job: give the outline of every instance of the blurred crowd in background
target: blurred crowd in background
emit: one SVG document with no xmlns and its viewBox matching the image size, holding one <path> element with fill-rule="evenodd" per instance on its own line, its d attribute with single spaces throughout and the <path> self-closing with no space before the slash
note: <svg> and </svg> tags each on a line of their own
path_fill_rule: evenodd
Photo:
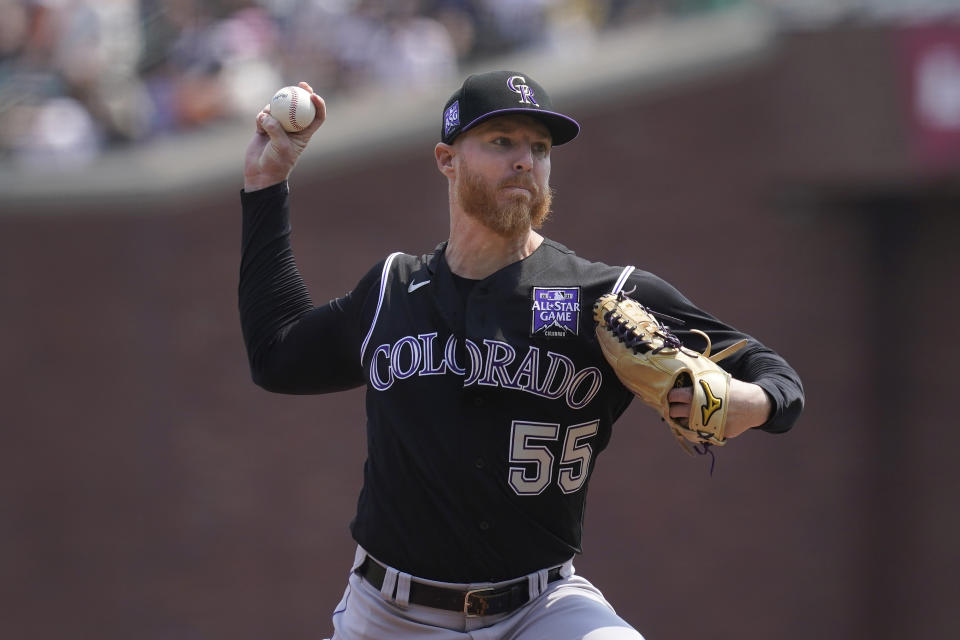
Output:
<svg viewBox="0 0 960 640">
<path fill-rule="evenodd" d="M 0 161 L 34 165 L 86 163 L 107 148 L 126 145 L 232 118 L 251 117 L 281 86 L 305 79 L 328 99 L 374 87 L 394 86 L 413 91 L 420 87 L 455 86 L 459 69 L 482 58 L 535 47 L 571 46 L 615 25 L 735 5 L 738 0 L 0 0 Z"/>
<path fill-rule="evenodd" d="M 86 163 L 108 148 L 145 142 L 160 135 L 185 131 L 229 119 L 249 117 L 282 86 L 306 79 L 327 99 L 375 88 L 455 87 L 460 70 L 488 57 L 532 49 L 569 49 L 596 39 L 606 31 L 646 21 L 671 20 L 751 3 L 739 0 L 0 0 L 0 163 L 61 166 Z M 805 15 L 829 14 L 861 4 L 864 0 L 758 0 L 751 4 L 800 8 Z M 952 6 L 960 0 L 872 0 L 871 6 Z"/>
</svg>

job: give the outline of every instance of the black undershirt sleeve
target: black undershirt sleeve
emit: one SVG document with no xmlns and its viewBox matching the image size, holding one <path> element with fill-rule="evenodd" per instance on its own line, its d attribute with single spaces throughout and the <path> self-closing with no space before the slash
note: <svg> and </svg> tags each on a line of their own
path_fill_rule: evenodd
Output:
<svg viewBox="0 0 960 640">
<path fill-rule="evenodd" d="M 366 294 L 379 276 L 379 268 L 373 268 L 353 291 L 322 306 L 314 306 L 295 261 L 290 241 L 291 228 L 288 184 L 283 183 L 250 193 L 241 192 L 243 216 L 241 258 L 238 292 L 241 327 L 254 382 L 268 391 L 293 394 L 326 393 L 360 386 L 364 381 L 360 363 L 361 325 L 360 318 Z"/>
</svg>

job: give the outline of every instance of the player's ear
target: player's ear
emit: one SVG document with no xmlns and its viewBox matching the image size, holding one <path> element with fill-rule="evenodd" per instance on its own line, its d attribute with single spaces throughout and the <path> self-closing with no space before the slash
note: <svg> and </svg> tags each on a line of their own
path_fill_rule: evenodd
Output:
<svg viewBox="0 0 960 640">
<path fill-rule="evenodd" d="M 454 177 L 453 159 L 456 154 L 453 146 L 440 142 L 435 147 L 435 157 L 438 169 L 441 173 L 450 178 Z"/>
</svg>

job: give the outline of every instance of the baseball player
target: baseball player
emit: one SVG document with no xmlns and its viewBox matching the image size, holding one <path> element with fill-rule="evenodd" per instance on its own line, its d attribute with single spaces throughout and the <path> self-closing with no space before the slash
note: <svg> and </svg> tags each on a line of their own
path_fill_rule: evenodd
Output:
<svg viewBox="0 0 960 640">
<path fill-rule="evenodd" d="M 239 302 L 242 327 L 254 381 L 269 391 L 294 394 L 321 393 L 366 386 L 368 456 L 352 534 L 358 544 L 345 593 L 333 614 L 334 640 L 424 639 L 597 640 L 641 638 L 589 581 L 574 572 L 573 557 L 580 552 L 587 488 L 598 456 L 608 446 L 613 425 L 635 396 L 622 384 L 597 345 L 590 309 L 602 294 L 623 292 L 664 316 L 686 346 L 703 349 L 702 331 L 720 349 L 746 338 L 748 345 L 721 363 L 730 374 L 726 438 L 757 428 L 772 433 L 788 431 L 803 408 L 803 390 L 796 372 L 774 351 L 700 309 L 671 285 L 647 271 L 586 260 L 537 232 L 551 209 L 550 172 L 553 148 L 570 142 L 581 130 L 576 120 L 555 110 L 546 91 L 527 74 L 508 70 L 469 76 L 443 107 L 434 160 L 449 189 L 449 238 L 422 255 L 391 254 L 372 267 L 345 296 L 315 307 L 295 264 L 290 241 L 288 175 L 326 115 L 323 100 L 304 83 L 318 111 L 314 122 L 303 132 L 287 134 L 264 107 L 245 156 Z M 682 420 L 691 413 L 691 388 L 670 391 L 669 416 Z"/>
</svg>

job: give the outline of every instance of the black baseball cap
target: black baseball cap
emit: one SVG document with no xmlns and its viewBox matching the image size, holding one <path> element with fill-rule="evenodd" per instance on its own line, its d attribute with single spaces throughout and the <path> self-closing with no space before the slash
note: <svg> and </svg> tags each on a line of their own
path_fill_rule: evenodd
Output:
<svg viewBox="0 0 960 640">
<path fill-rule="evenodd" d="M 575 120 L 554 110 L 547 92 L 528 75 L 514 71 L 496 71 L 486 73 L 470 75 L 444 105 L 441 133 L 441 141 L 449 145 L 459 135 L 484 121 L 494 117 L 516 113 L 529 115 L 542 121 L 550 131 L 553 146 L 564 144 L 577 136 L 581 127 Z"/>
</svg>

